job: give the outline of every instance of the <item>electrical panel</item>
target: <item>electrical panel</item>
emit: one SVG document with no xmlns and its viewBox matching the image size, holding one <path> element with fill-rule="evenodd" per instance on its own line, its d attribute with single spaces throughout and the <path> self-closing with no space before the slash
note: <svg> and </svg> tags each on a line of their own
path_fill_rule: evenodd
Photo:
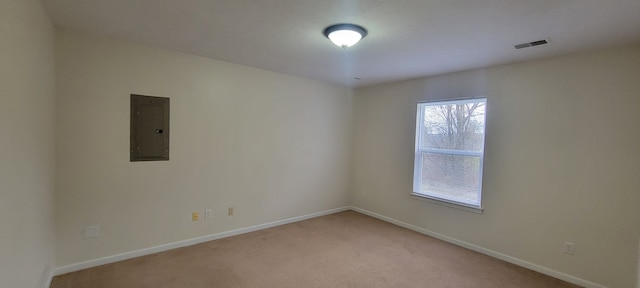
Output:
<svg viewBox="0 0 640 288">
<path fill-rule="evenodd" d="M 131 110 L 130 133 L 130 161 L 164 161 L 169 160 L 169 121 L 170 103 L 169 98 L 148 96 L 131 94 Z"/>
</svg>

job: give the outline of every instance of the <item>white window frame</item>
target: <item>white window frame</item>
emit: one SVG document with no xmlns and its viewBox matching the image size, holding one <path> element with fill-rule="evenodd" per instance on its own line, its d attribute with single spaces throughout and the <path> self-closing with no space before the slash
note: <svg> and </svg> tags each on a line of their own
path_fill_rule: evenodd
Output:
<svg viewBox="0 0 640 288">
<path fill-rule="evenodd" d="M 487 97 L 475 97 L 473 98 L 446 100 L 431 102 L 421 102 L 417 103 L 416 123 L 414 168 L 413 191 L 412 195 L 433 202 L 456 208 L 461 208 L 475 212 L 482 213 L 482 201 L 484 157 L 484 145 L 486 137 L 486 127 Z M 483 121 L 485 134 L 483 132 L 483 147 L 482 151 L 473 151 L 427 148 L 420 147 L 424 136 L 422 132 L 424 128 L 425 107 L 452 104 L 461 104 L 478 102 L 482 100 L 485 104 L 485 113 Z M 422 157 L 422 153 L 427 153 L 459 156 L 478 157 L 480 161 L 479 178 L 478 201 L 475 202 L 460 198 L 456 198 L 449 195 L 435 194 L 422 191 L 422 172 L 423 168 Z"/>
</svg>

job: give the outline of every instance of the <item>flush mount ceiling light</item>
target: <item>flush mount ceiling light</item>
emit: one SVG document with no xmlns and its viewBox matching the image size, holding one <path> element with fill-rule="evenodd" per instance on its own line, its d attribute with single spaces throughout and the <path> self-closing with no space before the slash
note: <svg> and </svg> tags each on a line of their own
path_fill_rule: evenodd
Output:
<svg viewBox="0 0 640 288">
<path fill-rule="evenodd" d="M 353 24 L 342 23 L 338 24 L 332 25 L 324 29 L 323 34 L 335 44 L 340 47 L 345 48 L 355 45 L 359 41 L 367 35 L 367 30 L 361 26 Z"/>
</svg>

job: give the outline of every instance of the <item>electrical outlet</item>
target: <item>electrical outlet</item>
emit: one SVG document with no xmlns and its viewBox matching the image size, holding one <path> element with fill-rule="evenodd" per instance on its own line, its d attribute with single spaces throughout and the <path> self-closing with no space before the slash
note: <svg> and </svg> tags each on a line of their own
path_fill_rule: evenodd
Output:
<svg viewBox="0 0 640 288">
<path fill-rule="evenodd" d="M 205 219 L 212 219 L 212 209 L 206 209 L 205 212 Z"/>
<path fill-rule="evenodd" d="M 233 216 L 234 214 L 234 209 L 233 207 L 229 207 L 228 210 L 228 216 Z"/>
<path fill-rule="evenodd" d="M 575 252 L 575 244 L 571 242 L 567 241 L 565 243 L 564 241 L 563 252 L 566 254 L 573 255 Z"/>
<path fill-rule="evenodd" d="M 95 238 L 100 236 L 100 230 L 99 226 L 89 226 L 84 228 L 84 237 L 85 239 L 90 238 Z"/>
<path fill-rule="evenodd" d="M 193 212 L 192 215 L 192 221 L 198 221 L 199 219 L 199 213 L 197 212 Z"/>
</svg>

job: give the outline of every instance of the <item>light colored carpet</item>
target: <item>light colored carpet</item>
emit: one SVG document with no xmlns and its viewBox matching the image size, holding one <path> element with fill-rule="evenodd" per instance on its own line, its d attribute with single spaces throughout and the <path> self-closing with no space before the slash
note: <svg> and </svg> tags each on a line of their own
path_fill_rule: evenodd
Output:
<svg viewBox="0 0 640 288">
<path fill-rule="evenodd" d="M 128 260 L 54 277 L 52 288 L 103 288 L 151 287 L 158 288 L 181 287 L 198 288 L 251 287 L 303 288 L 310 287 L 403 287 L 463 288 L 536 287 L 579 287 L 568 283 L 399 227 L 352 211 L 348 211 L 281 226 Z"/>
</svg>

